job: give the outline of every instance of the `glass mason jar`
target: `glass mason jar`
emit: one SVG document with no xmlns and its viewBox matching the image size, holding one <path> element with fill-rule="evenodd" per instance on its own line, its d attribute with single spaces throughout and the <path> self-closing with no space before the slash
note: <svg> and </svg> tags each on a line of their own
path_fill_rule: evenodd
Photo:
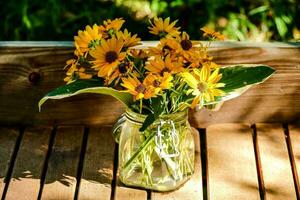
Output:
<svg viewBox="0 0 300 200">
<path fill-rule="evenodd" d="M 125 185 L 145 188 L 160 191 L 167 191 L 174 190 L 188 180 L 194 172 L 194 165 L 195 147 L 193 135 L 188 119 L 188 110 L 185 111 L 162 116 L 151 125 L 143 132 L 139 131 L 147 115 L 142 115 L 134 112 L 128 109 L 122 119 L 117 122 L 121 123 L 119 146 L 119 175 L 120 179 Z"/>
</svg>

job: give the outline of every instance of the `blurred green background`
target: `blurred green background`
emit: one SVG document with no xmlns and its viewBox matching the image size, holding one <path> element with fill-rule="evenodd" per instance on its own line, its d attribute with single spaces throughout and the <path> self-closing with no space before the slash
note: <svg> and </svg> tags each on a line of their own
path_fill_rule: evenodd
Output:
<svg viewBox="0 0 300 200">
<path fill-rule="evenodd" d="M 166 17 L 170 16 L 173 20 L 178 19 L 178 25 L 190 34 L 192 39 L 198 40 L 202 39 L 200 28 L 206 26 L 213 28 L 223 33 L 227 39 L 234 40 L 269 41 L 300 41 L 300 5 L 299 0 L 231 0 L 227 1 L 221 0 L 172 0 L 168 1 L 156 0 L 76 0 L 72 1 L 68 0 L 49 0 L 45 1 L 37 0 L 11 0 L 11 1 L 0 1 L 0 40 L 72 40 L 79 29 L 84 29 L 85 25 L 99 24 L 103 20 L 108 18 L 123 17 L 126 21 L 125 26 L 132 32 L 137 33 L 144 40 L 151 40 L 155 39 L 148 33 L 147 27 L 149 18 L 156 16 Z"/>
</svg>

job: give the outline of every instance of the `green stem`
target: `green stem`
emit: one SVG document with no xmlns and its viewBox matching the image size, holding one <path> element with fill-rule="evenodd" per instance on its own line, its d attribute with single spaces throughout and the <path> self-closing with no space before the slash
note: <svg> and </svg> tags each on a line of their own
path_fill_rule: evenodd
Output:
<svg viewBox="0 0 300 200">
<path fill-rule="evenodd" d="M 142 143 L 138 149 L 133 155 L 125 164 L 124 166 L 123 164 L 123 169 L 126 170 L 129 165 L 136 159 L 145 148 L 147 148 L 150 143 L 150 142 L 154 137 L 156 134 L 156 133 L 154 130 L 149 137 Z"/>
</svg>

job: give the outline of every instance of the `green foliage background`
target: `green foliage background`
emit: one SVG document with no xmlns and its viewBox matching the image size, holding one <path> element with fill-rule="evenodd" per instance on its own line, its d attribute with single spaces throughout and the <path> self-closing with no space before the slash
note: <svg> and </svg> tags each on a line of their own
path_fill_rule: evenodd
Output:
<svg viewBox="0 0 300 200">
<path fill-rule="evenodd" d="M 114 0 L 100 0 L 96 1 L 92 0 L 50 0 L 46 1 L 36 0 L 13 0 L 9 1 L 0 1 L 0 40 L 71 40 L 79 29 L 84 29 L 85 25 L 99 24 L 103 20 L 108 18 L 123 17 L 126 21 L 125 26 L 132 32 L 137 33 L 145 40 L 157 39 L 149 35 L 147 28 L 149 18 L 154 16 L 171 17 L 171 19 L 178 19 L 178 25 L 188 32 L 192 38 L 197 40 L 201 39 L 200 27 L 208 26 L 222 32 L 230 40 L 277 41 L 300 41 L 300 3 L 295 0 L 231 0 L 227 1 L 221 0 Z"/>
</svg>

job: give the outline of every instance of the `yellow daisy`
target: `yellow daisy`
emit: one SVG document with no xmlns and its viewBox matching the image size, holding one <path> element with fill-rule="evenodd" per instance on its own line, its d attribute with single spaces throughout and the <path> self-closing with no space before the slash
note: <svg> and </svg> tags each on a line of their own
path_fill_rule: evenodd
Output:
<svg viewBox="0 0 300 200">
<path fill-rule="evenodd" d="M 120 31 L 117 32 L 116 35 L 118 39 L 123 39 L 124 43 L 124 48 L 131 47 L 138 45 L 142 44 L 140 43 L 141 39 L 137 37 L 137 34 L 136 34 L 132 36 L 131 37 L 131 33 L 126 29 L 125 28 L 124 32 Z"/>
<path fill-rule="evenodd" d="M 70 83 L 75 80 L 78 79 L 88 79 L 92 78 L 92 75 L 85 72 L 85 68 L 82 67 L 78 68 L 78 61 L 74 59 L 69 59 L 66 64 L 65 69 L 68 68 L 67 72 L 66 73 L 66 77 L 64 79 L 65 82 Z"/>
<path fill-rule="evenodd" d="M 121 52 L 123 45 L 123 40 L 114 38 L 112 38 L 108 40 L 103 40 L 100 45 L 95 48 L 95 49 L 90 51 L 90 54 L 95 60 L 91 62 L 95 65 L 92 67 L 99 71 L 98 72 L 98 76 L 101 77 L 106 77 L 111 75 L 112 73 L 117 67 L 121 62 L 125 58 L 126 54 L 125 52 Z"/>
<path fill-rule="evenodd" d="M 197 54 L 197 48 L 195 46 L 196 44 L 200 44 L 198 43 L 200 42 L 192 41 L 189 39 L 189 35 L 185 32 L 183 32 L 179 40 L 180 46 L 180 48 L 178 50 L 181 55 L 186 59 L 188 59 L 195 54 Z"/>
<path fill-rule="evenodd" d="M 179 33 L 179 28 L 175 27 L 175 25 L 177 22 L 177 20 L 171 23 L 170 22 L 170 18 L 166 18 L 164 21 L 162 18 L 158 18 L 156 16 L 153 20 L 153 24 L 150 20 L 151 27 L 148 27 L 148 28 L 150 31 L 149 32 L 155 35 L 158 35 L 160 38 L 172 36 L 170 37 L 176 37 L 178 36 L 180 32 Z"/>
<path fill-rule="evenodd" d="M 136 77 L 139 77 L 139 74 L 135 71 L 133 71 L 133 63 L 126 60 L 125 60 L 120 63 L 111 75 L 111 76 L 107 78 L 107 83 L 110 84 L 111 84 L 114 80 L 116 85 L 119 82 L 120 78 L 129 77 L 127 76 L 132 75 Z"/>
<path fill-rule="evenodd" d="M 101 38 L 102 38 L 102 34 L 98 32 L 98 27 L 96 24 L 92 26 L 94 27 L 88 26 L 87 25 L 84 31 L 80 30 L 78 32 L 78 36 L 74 36 L 76 51 L 77 49 L 77 54 L 82 55 L 89 51 L 91 49 L 98 45 Z"/>
<path fill-rule="evenodd" d="M 180 48 L 180 44 L 174 39 L 170 38 L 162 38 L 157 46 L 158 47 L 149 47 L 149 54 L 153 56 L 165 56 L 169 54 L 174 55 L 175 57 L 176 51 Z"/>
<path fill-rule="evenodd" d="M 207 27 L 204 27 L 199 30 L 202 30 L 204 32 L 203 36 L 206 37 L 212 37 L 214 39 L 223 40 L 225 39 L 224 35 L 223 35 L 219 32 L 214 31 L 214 30 Z"/>
<path fill-rule="evenodd" d="M 201 108 L 203 106 L 205 102 L 210 102 L 214 101 L 216 96 L 221 96 L 225 93 L 224 92 L 218 88 L 224 87 L 226 85 L 223 83 L 218 83 L 222 77 L 222 74 L 219 74 L 219 68 L 215 70 L 214 70 L 212 74 L 209 67 L 210 66 L 204 65 L 201 70 L 197 69 L 192 70 L 194 73 L 192 74 L 188 72 L 184 72 L 180 75 L 182 76 L 184 81 L 192 88 L 187 91 L 187 94 L 191 94 L 195 96 L 192 103 L 191 107 L 194 108 L 198 103 Z"/>
<path fill-rule="evenodd" d="M 122 78 L 122 82 L 124 83 L 120 84 L 127 89 L 126 91 L 133 95 L 134 96 L 134 100 L 148 99 L 155 96 L 155 94 L 153 88 L 154 87 L 147 87 L 147 86 L 144 82 L 142 83 L 135 77 L 130 77 L 126 78 Z"/>
<path fill-rule="evenodd" d="M 109 19 L 104 21 L 102 26 L 99 26 L 99 30 L 103 35 L 103 37 L 107 39 L 108 38 L 112 37 L 116 32 L 120 30 L 125 21 L 121 18 L 117 18 L 113 20 L 111 20 Z"/>
<path fill-rule="evenodd" d="M 152 74 L 148 74 L 145 79 L 144 81 L 145 85 L 149 86 L 150 87 L 154 87 L 154 90 L 155 94 L 159 94 L 160 93 L 164 90 L 167 89 L 169 89 L 174 86 L 173 85 L 172 81 L 173 79 L 172 75 L 166 73 L 162 76 Z"/>
<path fill-rule="evenodd" d="M 180 62 L 172 62 L 170 55 L 167 55 L 165 59 L 166 60 L 161 59 L 160 57 L 156 57 L 148 62 L 145 67 L 145 69 L 146 69 L 151 73 L 163 76 L 165 74 L 163 73 L 175 74 L 183 71 L 184 69 Z"/>
</svg>

